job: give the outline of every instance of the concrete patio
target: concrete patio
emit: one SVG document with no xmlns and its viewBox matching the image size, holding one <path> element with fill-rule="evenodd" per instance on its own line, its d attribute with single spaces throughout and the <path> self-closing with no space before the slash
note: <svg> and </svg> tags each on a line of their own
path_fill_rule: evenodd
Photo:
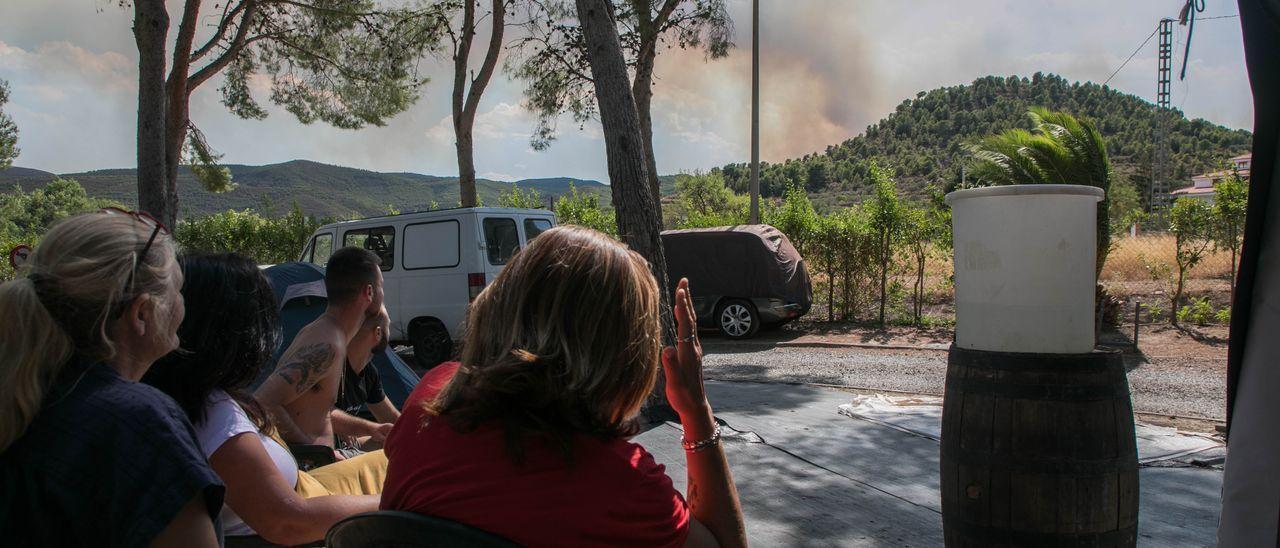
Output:
<svg viewBox="0 0 1280 548">
<path fill-rule="evenodd" d="M 733 429 L 725 429 L 725 446 L 743 506 L 751 544 L 759 546 L 942 546 L 943 540 L 938 480 L 939 443 L 928 439 L 837 413 L 838 406 L 851 402 L 850 393 L 800 385 L 707 381 L 708 396 L 718 417 Z M 1141 467 L 1141 501 L 1139 523 L 1139 546 L 1209 546 L 1215 542 L 1220 503 L 1222 471 L 1190 467 Z M 656 455 L 683 493 L 686 477 L 679 425 L 668 424 L 647 431 L 635 439 Z"/>
</svg>

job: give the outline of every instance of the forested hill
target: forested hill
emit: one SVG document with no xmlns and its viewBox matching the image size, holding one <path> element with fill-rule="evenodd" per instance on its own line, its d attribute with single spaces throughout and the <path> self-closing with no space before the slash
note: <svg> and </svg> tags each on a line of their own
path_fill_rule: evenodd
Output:
<svg viewBox="0 0 1280 548">
<path fill-rule="evenodd" d="M 460 200 L 457 178 L 408 173 L 383 173 L 302 160 L 260 166 L 227 165 L 238 188 L 222 194 L 209 193 L 200 186 L 186 167 L 180 169 L 179 180 L 180 209 L 184 215 L 202 215 L 230 209 L 250 208 L 266 212 L 284 213 L 294 202 L 307 214 L 355 217 L 384 214 L 391 208 L 405 212 L 428 209 L 434 204 L 440 207 L 453 207 Z M 110 169 L 56 175 L 78 181 L 92 197 L 109 199 L 131 206 L 136 203 L 136 172 L 132 169 Z M 609 187 L 599 182 L 561 177 L 518 181 L 521 189 L 536 189 L 545 199 L 567 194 L 571 183 L 581 191 L 599 195 L 604 203 L 609 203 Z M 0 192 L 5 192 L 17 185 L 27 190 L 46 184 L 54 178 L 54 174 L 33 169 L 12 167 L 0 172 Z M 481 179 L 477 181 L 478 194 L 484 204 L 497 206 L 500 193 L 511 191 L 512 183 Z"/>
<path fill-rule="evenodd" d="M 964 146 L 973 139 L 1015 128 L 1030 129 L 1027 108 L 1038 105 L 1094 119 L 1104 137 L 1116 172 L 1132 181 L 1144 194 L 1149 185 L 1156 118 L 1155 106 L 1141 98 L 1092 83 L 1071 83 L 1057 75 L 1036 73 L 1032 78 L 987 76 L 969 84 L 926 91 L 902 102 L 895 111 L 860 135 L 817 153 L 775 164 L 762 165 L 761 182 L 762 195 L 781 195 L 791 183 L 805 187 L 822 205 L 857 202 L 867 187 L 867 165 L 873 159 L 896 170 L 900 188 L 910 194 L 920 194 L 929 184 L 952 185 L 961 179 L 961 165 L 968 157 Z M 1218 168 L 1220 161 L 1250 151 L 1252 136 L 1249 131 L 1228 129 L 1201 119 L 1188 120 L 1177 110 L 1164 113 L 1171 123 L 1170 139 L 1175 187 L 1190 183 L 1189 176 Z M 733 189 L 744 192 L 749 183 L 749 163 L 724 165 L 725 180 Z"/>
</svg>

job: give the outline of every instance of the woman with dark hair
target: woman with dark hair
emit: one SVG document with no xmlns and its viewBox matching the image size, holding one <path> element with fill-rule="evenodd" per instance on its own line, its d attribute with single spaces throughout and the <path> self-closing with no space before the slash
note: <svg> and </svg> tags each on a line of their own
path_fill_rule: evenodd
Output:
<svg viewBox="0 0 1280 548">
<path fill-rule="evenodd" d="M 309 473 L 299 471 L 293 456 L 275 437 L 266 413 L 247 390 L 280 342 L 280 331 L 275 296 L 269 283 L 253 261 L 237 254 L 186 256 L 180 261 L 186 281 L 182 291 L 189 311 L 178 333 L 183 347 L 158 362 L 143 380 L 173 397 L 191 419 L 202 451 L 228 488 L 221 516 L 227 537 L 256 535 L 277 544 L 300 544 L 320 539 L 331 525 L 345 517 L 377 508 L 378 495 L 334 494 L 341 490 L 323 479 L 326 466 Z M 351 472 L 361 463 L 356 458 L 334 465 Z"/>
<path fill-rule="evenodd" d="M 662 349 L 660 338 L 658 287 L 645 259 L 614 240 L 590 229 L 563 226 L 542 233 L 515 257 L 471 305 L 460 365 L 444 364 L 423 377 L 385 443 L 389 466 L 382 508 L 417 512 L 461 522 L 529 546 L 745 546 L 745 531 L 739 502 L 702 383 L 701 353 L 687 281 L 678 284 L 675 306 L 680 345 Z M 667 398 L 682 420 L 689 477 L 687 502 L 673 487 L 672 481 L 644 448 L 627 440 L 636 432 L 636 415 L 655 383 L 660 360 L 665 372 Z"/>
</svg>

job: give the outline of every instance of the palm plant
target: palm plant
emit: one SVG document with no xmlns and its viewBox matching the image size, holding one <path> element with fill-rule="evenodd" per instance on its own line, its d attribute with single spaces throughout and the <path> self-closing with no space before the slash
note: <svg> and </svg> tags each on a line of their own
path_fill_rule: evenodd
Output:
<svg viewBox="0 0 1280 548">
<path fill-rule="evenodd" d="M 1042 107 L 1032 107 L 1028 114 L 1032 124 L 1032 131 L 1016 129 L 981 139 L 969 147 L 973 159 L 972 174 L 983 185 L 1003 185 L 1037 183 L 1090 185 L 1097 187 L 1109 194 L 1112 172 L 1104 141 L 1092 121 L 1063 112 L 1049 110 Z M 1096 274 L 1100 274 L 1110 248 L 1109 210 L 1109 196 L 1105 196 L 1097 207 L 1097 255 Z"/>
</svg>

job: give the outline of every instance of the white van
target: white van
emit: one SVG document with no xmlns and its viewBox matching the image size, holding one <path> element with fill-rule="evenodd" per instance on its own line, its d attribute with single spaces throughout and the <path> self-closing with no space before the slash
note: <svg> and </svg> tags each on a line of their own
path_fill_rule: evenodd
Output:
<svg viewBox="0 0 1280 548">
<path fill-rule="evenodd" d="M 311 237 L 299 260 L 324 266 L 334 250 L 349 246 L 363 247 L 379 255 L 382 262 L 386 306 L 391 319 L 391 340 L 397 342 L 413 344 L 416 366 L 428 368 L 448 359 L 452 355 L 453 341 L 459 339 L 468 305 L 497 274 L 517 250 L 539 234 L 556 225 L 555 213 L 545 210 L 477 207 L 437 210 L 340 222 L 322 226 Z"/>
</svg>

